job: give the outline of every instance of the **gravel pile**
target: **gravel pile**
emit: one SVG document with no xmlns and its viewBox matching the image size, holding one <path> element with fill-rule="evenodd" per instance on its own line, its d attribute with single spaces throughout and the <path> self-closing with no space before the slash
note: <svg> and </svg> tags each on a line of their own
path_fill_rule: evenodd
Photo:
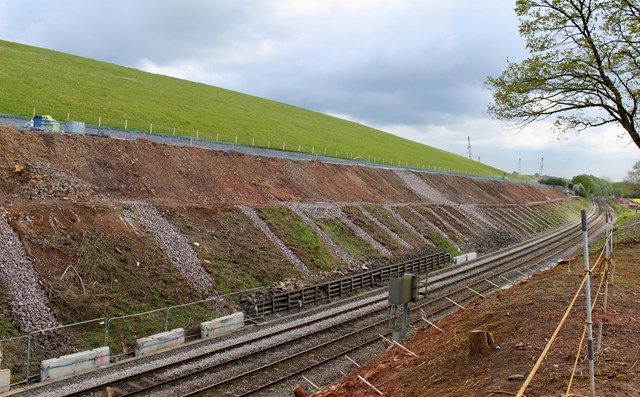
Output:
<svg viewBox="0 0 640 397">
<path fill-rule="evenodd" d="M 135 201 L 123 201 L 122 204 L 128 209 L 135 214 L 144 227 L 150 232 L 167 256 L 176 266 L 191 287 L 208 294 L 213 293 L 213 279 L 209 273 L 204 269 L 197 255 L 185 237 L 174 228 L 166 219 L 161 216 L 153 206 L 147 203 Z"/>
<path fill-rule="evenodd" d="M 0 276 L 11 301 L 11 309 L 22 331 L 27 332 L 54 327 L 59 325 L 55 317 L 48 307 L 48 300 L 38 281 L 36 273 L 31 262 L 27 257 L 19 238 L 9 225 L 3 215 L 0 215 Z M 0 207 L 0 212 L 4 211 Z"/>
<path fill-rule="evenodd" d="M 254 209 L 243 205 L 237 205 L 236 208 L 240 209 L 245 215 L 251 219 L 258 229 L 260 229 L 265 235 L 283 254 L 288 261 L 293 264 L 293 266 L 306 276 L 311 276 L 311 272 L 306 266 L 283 242 L 272 232 L 268 226 L 258 215 Z"/>
<path fill-rule="evenodd" d="M 304 223 L 310 226 L 323 242 L 340 260 L 349 265 L 355 264 L 356 260 L 352 257 L 334 242 L 329 235 L 322 230 L 309 216 L 307 216 L 304 209 L 311 206 L 302 206 L 297 203 L 287 203 L 286 206 L 297 215 L 300 216 Z"/>
<path fill-rule="evenodd" d="M 395 219 L 406 228 L 414 235 L 427 244 L 433 246 L 433 244 L 421 234 L 408 222 L 404 218 L 394 211 L 393 207 L 389 205 L 383 207 L 393 216 L 394 220 Z"/>
<path fill-rule="evenodd" d="M 319 219 L 331 220 L 340 218 L 343 215 L 340 204 L 334 203 L 289 203 L 292 207 L 297 209 L 303 211 L 311 217 Z"/>
<path fill-rule="evenodd" d="M 20 183 L 18 190 L 21 196 L 32 198 L 62 198 L 66 197 L 85 198 L 94 193 L 93 189 L 88 184 L 69 174 L 63 171 L 53 168 L 48 164 L 39 164 L 24 163 L 19 170 L 14 172 L 14 176 Z"/>
<path fill-rule="evenodd" d="M 362 205 L 356 205 L 362 211 L 363 215 L 386 233 L 395 241 L 404 248 L 408 249 L 412 249 L 413 247 L 405 241 L 399 236 L 366 210 Z"/>
<path fill-rule="evenodd" d="M 438 204 L 454 204 L 443 196 L 441 192 L 429 185 L 416 175 L 414 173 L 407 171 L 400 171 L 396 170 L 395 173 L 406 185 L 419 195 L 425 198 L 428 202 Z"/>
</svg>

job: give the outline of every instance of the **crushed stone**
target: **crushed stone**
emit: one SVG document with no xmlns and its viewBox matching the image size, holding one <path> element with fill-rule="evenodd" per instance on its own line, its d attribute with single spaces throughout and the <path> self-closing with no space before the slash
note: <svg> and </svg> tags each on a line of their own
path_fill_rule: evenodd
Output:
<svg viewBox="0 0 640 397">
<path fill-rule="evenodd" d="M 184 235 L 178 232 L 151 204 L 137 201 L 122 201 L 123 206 L 135 214 L 140 222 L 153 236 L 167 256 L 175 265 L 180 272 L 185 278 L 189 285 L 198 290 L 207 294 L 213 294 L 213 279 L 209 273 L 203 267 L 200 260 Z"/>
<path fill-rule="evenodd" d="M 395 170 L 394 173 L 411 189 L 417 194 L 427 200 L 427 202 L 437 204 L 445 204 L 449 205 L 453 203 L 444 196 L 440 191 L 428 184 L 414 173 L 407 171 L 403 171 Z"/>
<path fill-rule="evenodd" d="M 40 286 L 35 269 L 26 254 L 17 234 L 11 228 L 3 214 L 4 210 L 0 207 L 0 246 L 0 276 L 11 302 L 11 309 L 21 329 L 26 332 L 55 327 L 60 325 L 49 308 L 49 302 L 43 290 Z"/>
</svg>

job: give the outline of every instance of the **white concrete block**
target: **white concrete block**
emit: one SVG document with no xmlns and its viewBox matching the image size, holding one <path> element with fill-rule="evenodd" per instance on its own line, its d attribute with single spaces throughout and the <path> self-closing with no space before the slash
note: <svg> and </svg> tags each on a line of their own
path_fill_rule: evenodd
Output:
<svg viewBox="0 0 640 397">
<path fill-rule="evenodd" d="M 469 252 L 469 253 L 457 256 L 452 258 L 452 262 L 454 265 L 466 262 L 477 258 L 477 252 Z"/>
<path fill-rule="evenodd" d="M 244 326 L 244 312 L 236 312 L 236 313 L 201 323 L 201 337 L 204 339 L 210 338 L 228 333 L 241 328 Z"/>
<path fill-rule="evenodd" d="M 59 379 L 84 373 L 98 368 L 109 363 L 110 352 L 107 346 L 91 350 L 75 353 L 57 358 L 43 360 L 40 367 L 41 381 Z"/>
<path fill-rule="evenodd" d="M 136 340 L 135 351 L 135 357 L 143 356 L 172 349 L 184 343 L 185 341 L 185 330 L 182 328 L 179 328 L 142 338 Z"/>
<path fill-rule="evenodd" d="M 11 383 L 11 373 L 10 369 L 1 369 L 0 372 L 0 393 L 8 391 L 10 387 L 9 386 Z"/>
</svg>

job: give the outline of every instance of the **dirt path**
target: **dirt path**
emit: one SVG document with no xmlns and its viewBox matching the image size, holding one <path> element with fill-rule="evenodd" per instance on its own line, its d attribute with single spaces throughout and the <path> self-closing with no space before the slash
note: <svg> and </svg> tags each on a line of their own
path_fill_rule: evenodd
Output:
<svg viewBox="0 0 640 397">
<path fill-rule="evenodd" d="M 432 327 L 425 328 L 404 345 L 419 355 L 417 358 L 397 349 L 390 350 L 359 369 L 356 373 L 367 379 L 387 396 L 402 397 L 435 396 L 507 396 L 516 394 L 561 318 L 571 298 L 579 286 L 583 274 L 581 257 L 538 275 L 518 286 L 479 301 L 436 323 L 446 332 L 442 333 Z M 603 324 L 602 347 L 596 354 L 596 395 L 609 397 L 640 396 L 640 268 L 638 260 L 640 244 L 628 241 L 614 249 L 616 267 L 614 283 L 610 288 L 607 315 L 602 311 L 602 298 L 593 314 L 595 331 L 600 320 Z M 525 394 L 527 396 L 557 396 L 564 395 L 584 324 L 584 302 L 575 308 Z M 315 395 L 317 397 L 357 397 L 372 396 L 376 393 L 351 373 L 340 382 Z M 493 332 L 495 343 L 488 355 L 476 358 L 469 358 L 468 333 L 477 329 Z M 571 396 L 588 396 L 588 367 L 583 346 Z M 594 277 L 593 284 L 596 289 L 600 279 Z"/>
</svg>

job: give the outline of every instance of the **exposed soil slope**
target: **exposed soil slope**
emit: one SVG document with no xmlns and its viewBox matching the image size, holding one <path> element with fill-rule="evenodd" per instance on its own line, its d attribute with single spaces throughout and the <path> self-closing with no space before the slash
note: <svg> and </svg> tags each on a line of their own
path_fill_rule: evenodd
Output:
<svg viewBox="0 0 640 397">
<path fill-rule="evenodd" d="M 414 357 L 399 349 L 391 349 L 347 376 L 341 381 L 314 395 L 318 397 L 369 397 L 377 394 L 355 375 L 361 375 L 388 396 L 403 397 L 436 396 L 443 397 L 516 395 L 525 379 L 509 380 L 513 375 L 528 375 L 560 320 L 584 275 L 582 257 L 533 277 L 518 286 L 478 301 L 436 323 L 444 332 L 426 326 L 404 345 L 420 357 Z M 640 333 L 640 269 L 637 257 L 638 242 L 628 241 L 614 248 L 615 276 L 609 290 L 608 313 L 603 313 L 603 296 L 600 297 L 593 316 L 594 328 L 594 342 L 597 342 L 597 323 L 603 322 L 602 347 L 596 354 L 596 395 L 609 397 L 640 396 L 640 345 L 637 340 Z M 584 291 L 576 306 L 526 392 L 525 396 L 564 396 L 584 325 L 585 312 Z M 486 356 L 469 358 L 469 332 L 478 329 L 492 332 L 495 339 L 494 347 Z M 587 349 L 583 347 L 570 396 L 589 396 Z M 600 278 L 594 276 L 592 292 L 597 289 Z"/>
<path fill-rule="evenodd" d="M 4 195 L 37 198 L 87 197 L 93 193 L 103 197 L 176 202 L 249 204 L 254 205 L 281 201 L 401 203 L 425 202 L 425 197 L 414 191 L 392 170 L 327 164 L 313 161 L 305 162 L 256 157 L 184 147 L 174 147 L 141 140 L 129 141 L 23 132 L 0 126 L 0 171 L 2 178 L 1 191 Z M 454 203 L 463 204 L 522 204 L 566 197 L 555 188 L 506 183 L 435 174 L 415 174 Z M 26 171 L 32 174 L 33 190 L 24 186 L 25 175 L 14 171 L 16 165 L 30 163 Z M 71 186 L 67 190 L 55 187 L 62 181 Z"/>
<path fill-rule="evenodd" d="M 0 127 L 0 220 L 5 231 L 14 233 L 15 248 L 0 240 L 0 249 L 16 251 L 1 257 L 5 271 L 0 278 L 0 315 L 0 338 L 47 327 L 53 322 L 66 324 L 103 317 L 109 318 L 201 300 L 208 297 L 264 286 L 267 294 L 377 266 L 444 250 L 453 255 L 471 251 L 486 253 L 515 243 L 575 219 L 583 203 L 552 187 L 399 170 L 328 164 L 316 161 L 294 161 L 163 145 L 149 142 L 29 132 Z M 130 351 L 134 339 L 164 329 L 164 319 L 145 318 L 109 331 L 112 354 Z M 68 336 L 70 343 L 54 347 L 45 340 L 32 354 L 33 361 L 102 345 L 101 329 Z M 170 326 L 189 329 L 210 318 L 212 306 L 204 304 L 171 311 Z M 24 347 L 17 346 L 14 352 L 4 351 L 17 374 L 24 370 Z M 35 289 L 13 282 L 29 266 L 39 286 Z M 41 317 L 27 320 L 17 301 L 29 297 L 22 307 L 40 307 Z M 227 298 L 220 314 L 240 308 L 236 300 Z"/>
</svg>

